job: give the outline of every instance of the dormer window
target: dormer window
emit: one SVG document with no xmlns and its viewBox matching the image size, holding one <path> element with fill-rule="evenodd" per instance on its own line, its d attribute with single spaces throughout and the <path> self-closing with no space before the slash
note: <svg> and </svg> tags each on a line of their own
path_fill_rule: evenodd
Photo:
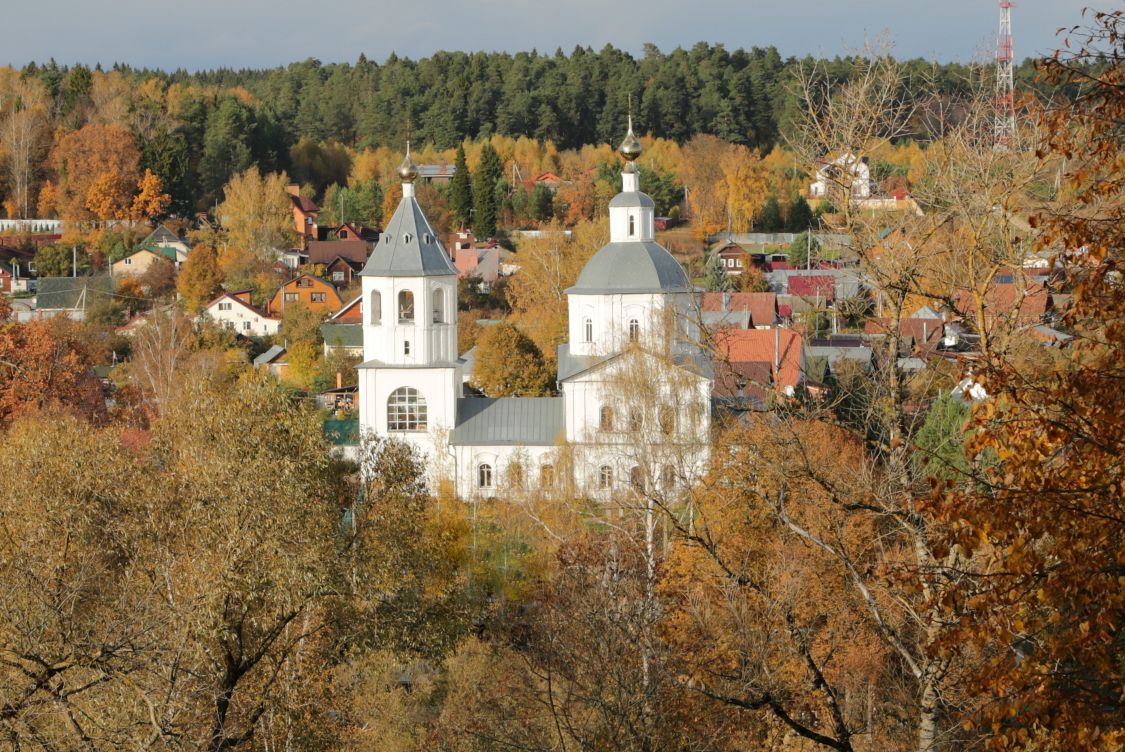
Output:
<svg viewBox="0 0 1125 752">
<path fill-rule="evenodd" d="M 405 233 L 403 237 L 403 239 L 404 243 L 408 244 L 413 240 L 413 236 L 409 233 Z"/>
</svg>

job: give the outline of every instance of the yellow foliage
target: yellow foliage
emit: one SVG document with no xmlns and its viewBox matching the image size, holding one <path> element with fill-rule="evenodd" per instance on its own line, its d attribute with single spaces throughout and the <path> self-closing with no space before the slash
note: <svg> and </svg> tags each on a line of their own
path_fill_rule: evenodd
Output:
<svg viewBox="0 0 1125 752">
<path fill-rule="evenodd" d="M 145 218 L 150 219 L 163 215 L 171 202 L 171 197 L 163 191 L 162 180 L 147 168 L 138 185 L 138 194 L 133 198 L 131 215 L 135 219 Z"/>
</svg>

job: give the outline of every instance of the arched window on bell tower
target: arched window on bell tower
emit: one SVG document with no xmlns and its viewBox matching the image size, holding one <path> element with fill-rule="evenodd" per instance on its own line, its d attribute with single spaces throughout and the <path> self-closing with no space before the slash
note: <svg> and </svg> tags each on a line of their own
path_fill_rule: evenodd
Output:
<svg viewBox="0 0 1125 752">
<path fill-rule="evenodd" d="M 369 310 L 368 318 L 370 325 L 380 325 L 382 312 L 381 303 L 381 293 L 377 290 L 373 290 L 369 296 L 368 305 Z"/>
<path fill-rule="evenodd" d="M 412 291 L 408 290 L 401 290 L 398 295 L 398 317 L 399 323 L 414 323 L 414 296 Z"/>
<path fill-rule="evenodd" d="M 432 303 L 433 313 L 432 319 L 433 323 L 445 323 L 445 295 L 443 290 L 439 289 L 434 289 Z"/>
</svg>

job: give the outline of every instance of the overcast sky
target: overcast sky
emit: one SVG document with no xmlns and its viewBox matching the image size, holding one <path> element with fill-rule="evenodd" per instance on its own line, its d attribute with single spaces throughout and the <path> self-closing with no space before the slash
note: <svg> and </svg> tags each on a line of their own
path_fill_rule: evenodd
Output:
<svg viewBox="0 0 1125 752">
<path fill-rule="evenodd" d="M 865 37 L 890 32 L 897 56 L 968 62 L 994 49 L 999 0 L 559 0 L 254 0 L 32 0 L 5 4 L 0 39 L 0 62 L 21 66 L 32 60 L 111 65 L 115 61 L 156 68 L 269 67 L 314 57 L 326 62 L 354 61 L 361 52 L 381 63 L 391 51 L 417 59 L 439 50 L 572 50 L 577 44 L 598 49 L 608 43 L 636 54 L 650 41 L 665 51 L 702 41 L 725 44 L 729 48 L 776 45 L 783 55 L 837 55 L 861 48 Z M 1093 3 L 1110 10 L 1121 0 L 1019 0 L 1012 16 L 1017 60 L 1058 47 L 1056 29 L 1081 22 L 1080 9 Z"/>
</svg>

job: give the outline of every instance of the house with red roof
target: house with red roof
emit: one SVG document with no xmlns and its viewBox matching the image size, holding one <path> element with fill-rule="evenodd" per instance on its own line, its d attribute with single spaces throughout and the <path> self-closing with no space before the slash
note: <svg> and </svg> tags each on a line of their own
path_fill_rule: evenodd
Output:
<svg viewBox="0 0 1125 752">
<path fill-rule="evenodd" d="M 803 338 L 799 332 L 781 327 L 770 329 L 723 329 L 715 334 L 716 353 L 714 357 L 715 383 L 714 396 L 721 398 L 738 398 L 764 402 L 770 394 L 792 396 L 804 381 L 805 368 Z"/>
<path fill-rule="evenodd" d="M 778 296 L 771 292 L 740 292 L 730 293 L 708 292 L 703 294 L 701 304 L 704 323 L 710 326 L 736 325 L 740 328 L 749 328 L 766 329 L 775 325 L 779 322 Z M 745 324 L 739 325 L 739 323 L 745 319 Z M 738 315 L 746 313 L 748 317 Z"/>
<path fill-rule="evenodd" d="M 793 275 L 788 278 L 788 294 L 808 300 L 824 301 L 826 303 L 831 303 L 835 300 L 836 292 L 836 277 L 828 275 Z"/>
</svg>

